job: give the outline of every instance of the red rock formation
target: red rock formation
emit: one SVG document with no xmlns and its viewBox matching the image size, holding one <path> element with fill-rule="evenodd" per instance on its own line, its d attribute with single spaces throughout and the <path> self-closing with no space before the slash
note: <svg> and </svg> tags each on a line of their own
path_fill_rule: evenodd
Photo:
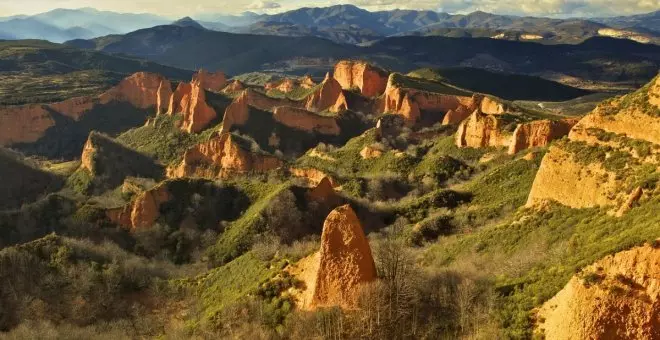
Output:
<svg viewBox="0 0 660 340">
<path fill-rule="evenodd" d="M 192 86 L 190 83 L 180 82 L 177 87 L 171 96 L 169 101 L 168 110 L 166 113 L 167 115 L 171 115 L 179 113 L 187 110 L 187 101 L 188 100 L 184 101 L 184 97 L 188 96 L 191 92 Z"/>
<path fill-rule="evenodd" d="M 622 216 L 636 205 L 642 197 L 644 193 L 642 187 L 638 187 L 630 193 L 630 195 L 624 204 L 621 206 L 616 215 L 620 218 Z"/>
<path fill-rule="evenodd" d="M 206 92 L 197 81 L 192 83 L 191 91 L 189 98 L 188 110 L 183 112 L 183 118 L 182 129 L 190 133 L 198 133 L 208 126 L 209 123 L 217 117 L 215 110 L 206 103 Z"/>
<path fill-rule="evenodd" d="M 298 107 L 303 107 L 304 103 L 291 100 L 285 98 L 279 99 L 270 97 L 260 92 L 258 92 L 252 89 L 248 88 L 246 91 L 247 95 L 247 101 L 249 105 L 254 107 L 263 111 L 273 111 L 277 107 L 281 106 Z"/>
<path fill-rule="evenodd" d="M 324 172 L 320 170 L 312 168 L 290 168 L 289 171 L 293 176 L 306 179 L 311 185 L 315 186 L 319 184 L 323 180 L 327 178 L 330 182 L 333 188 L 337 188 L 339 185 L 337 181 L 333 178 L 329 176 Z"/>
<path fill-rule="evenodd" d="M 277 107 L 274 111 L 273 118 L 280 123 L 291 128 L 304 131 L 311 133 L 317 133 L 325 135 L 339 135 L 341 131 L 334 117 L 322 116 L 306 110 L 289 107 Z"/>
<path fill-rule="evenodd" d="M 336 64 L 334 70 L 334 76 L 337 80 L 343 89 L 359 88 L 362 95 L 369 97 L 374 97 L 383 94 L 387 86 L 389 73 L 382 69 L 374 66 L 365 62 L 343 60 Z"/>
<path fill-rule="evenodd" d="M 305 106 L 307 110 L 319 112 L 327 110 L 335 105 L 342 94 L 342 89 L 340 84 L 334 79 L 329 72 L 322 83 L 320 88 L 308 96 Z"/>
<path fill-rule="evenodd" d="M 183 160 L 178 166 L 168 169 L 168 176 L 173 178 L 186 177 L 225 178 L 235 173 L 265 172 L 280 167 L 282 163 L 277 157 L 254 153 L 243 148 L 239 143 L 234 140 L 236 137 L 230 134 L 215 135 L 208 141 L 197 145 L 187 150 L 184 155 Z"/>
<path fill-rule="evenodd" d="M 360 222 L 350 205 L 344 205 L 333 210 L 325 220 L 321 241 L 320 260 L 312 300 L 312 306 L 328 306 L 337 305 L 347 308 L 352 308 L 356 306 L 360 285 L 376 280 L 377 274 L 371 251 Z"/>
<path fill-rule="evenodd" d="M 77 121 L 88 112 L 92 110 L 97 103 L 98 105 L 98 99 L 91 97 L 75 97 L 59 102 L 46 105 L 48 108 L 61 114 Z"/>
<path fill-rule="evenodd" d="M 543 147 L 549 145 L 551 141 L 568 135 L 571 129 L 578 121 L 578 119 L 565 119 L 557 121 L 545 120 L 534 121 L 527 123 L 519 124 L 514 132 L 508 152 L 510 154 L 515 154 L 524 149 L 536 147 Z"/>
<path fill-rule="evenodd" d="M 507 105 L 501 101 L 495 98 L 488 96 L 483 96 L 480 105 L 481 112 L 488 114 L 502 114 L 510 110 Z"/>
<path fill-rule="evenodd" d="M 90 173 L 94 174 L 95 172 L 94 158 L 94 154 L 97 150 L 97 149 L 93 141 L 92 135 L 90 134 L 83 148 L 81 156 L 81 168 L 88 170 Z"/>
<path fill-rule="evenodd" d="M 114 101 L 123 102 L 127 102 L 137 108 L 146 109 L 156 107 L 158 103 L 158 96 L 161 83 L 167 80 L 162 76 L 157 74 L 142 72 L 134 74 L 123 80 L 116 86 L 102 94 L 99 98 L 101 104 L 106 104 Z"/>
<path fill-rule="evenodd" d="M 300 81 L 300 86 L 306 89 L 310 89 L 316 86 L 317 85 L 311 77 L 310 75 L 305 75 Z"/>
<path fill-rule="evenodd" d="M 227 93 L 235 92 L 239 92 L 245 90 L 245 86 L 242 82 L 238 80 L 234 80 L 221 91 Z"/>
<path fill-rule="evenodd" d="M 461 123 L 456 134 L 456 145 L 459 147 L 471 147 L 475 148 L 484 147 L 492 147 L 509 146 L 510 136 L 503 131 L 503 124 L 496 116 L 483 114 L 478 109 L 473 114 Z"/>
<path fill-rule="evenodd" d="M 344 111 L 349 109 L 349 106 L 348 101 L 343 91 L 342 92 L 338 97 L 334 105 L 328 109 L 331 112 L 335 112 L 335 113 Z"/>
<path fill-rule="evenodd" d="M 234 99 L 230 105 L 226 108 L 223 119 L 222 126 L 220 133 L 221 135 L 230 132 L 232 127 L 235 125 L 242 125 L 246 123 L 249 118 L 249 111 L 248 98 L 249 94 L 248 91 L 244 91 L 240 96 Z"/>
<path fill-rule="evenodd" d="M 52 127 L 55 123 L 49 112 L 41 105 L 34 105 L 12 106 L 0 108 L 0 145 L 5 146 L 15 143 L 29 143 L 34 142 L 40 139 L 48 128 Z"/>
<path fill-rule="evenodd" d="M 481 104 L 485 96 L 477 94 L 474 94 L 469 102 L 464 100 L 456 109 L 451 109 L 447 111 L 442 121 L 442 125 L 457 125 L 467 118 L 476 110 L 481 108 Z"/>
<path fill-rule="evenodd" d="M 167 80 L 163 80 L 159 86 L 157 97 L 157 104 L 156 113 L 159 115 L 167 112 L 169 108 L 170 99 L 172 95 L 172 90 L 171 83 Z"/>
<path fill-rule="evenodd" d="M 227 85 L 227 81 L 225 73 L 219 72 L 212 73 L 206 71 L 202 69 L 193 75 L 192 83 L 197 83 L 204 89 L 217 92 L 223 90 Z"/>
<path fill-rule="evenodd" d="M 160 216 L 160 205 L 167 202 L 172 198 L 164 183 L 152 189 L 147 190 L 140 194 L 129 204 L 121 208 L 111 209 L 106 211 L 106 215 L 110 221 L 132 231 L 143 228 L 151 227 L 157 220 Z"/>
<path fill-rule="evenodd" d="M 180 113 L 183 117 L 181 129 L 190 133 L 196 133 L 201 131 L 208 126 L 211 121 L 217 117 L 215 110 L 206 103 L 206 93 L 200 82 L 206 79 L 202 76 L 197 76 L 195 80 L 190 83 L 180 83 L 170 98 L 167 114 L 170 115 Z"/>
<path fill-rule="evenodd" d="M 538 313 L 537 333 L 547 339 L 660 339 L 660 248 L 648 245 L 610 255 L 583 269 L 581 274 L 574 276 L 560 292 L 542 306 Z"/>
</svg>

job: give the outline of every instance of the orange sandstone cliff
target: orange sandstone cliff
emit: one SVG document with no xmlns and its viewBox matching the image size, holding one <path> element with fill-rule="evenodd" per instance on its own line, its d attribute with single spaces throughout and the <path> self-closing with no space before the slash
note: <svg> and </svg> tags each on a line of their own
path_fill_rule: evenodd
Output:
<svg viewBox="0 0 660 340">
<path fill-rule="evenodd" d="M 283 106 L 275 108 L 273 118 L 280 123 L 291 128 L 312 133 L 317 133 L 325 135 L 339 135 L 341 131 L 334 117 L 322 116 L 307 110 Z"/>
<path fill-rule="evenodd" d="M 342 87 L 332 75 L 329 72 L 319 88 L 307 98 L 305 106 L 307 110 L 319 112 L 327 110 L 334 107 L 342 93 Z"/>
<path fill-rule="evenodd" d="M 199 144 L 187 150 L 184 155 L 183 159 L 179 165 L 168 169 L 168 177 L 174 178 L 187 177 L 225 178 L 233 174 L 237 174 L 253 172 L 265 172 L 282 166 L 282 161 L 276 157 L 264 154 L 255 153 L 247 149 L 241 141 L 235 140 L 240 137 L 227 133 L 221 135 L 217 135 L 213 137 L 206 142 Z"/>
<path fill-rule="evenodd" d="M 646 245 L 609 256 L 582 270 L 581 274 L 574 276 L 560 292 L 542 306 L 538 313 L 536 331 L 548 339 L 660 339 L 660 248 Z"/>
<path fill-rule="evenodd" d="M 382 69 L 365 62 L 344 60 L 336 64 L 334 68 L 334 76 L 343 89 L 349 90 L 354 88 L 358 88 L 361 94 L 368 97 L 374 97 L 383 94 L 387 86 L 389 73 Z"/>
<path fill-rule="evenodd" d="M 107 210 L 106 215 L 110 221 L 130 230 L 135 230 L 152 226 L 160 216 L 160 205 L 171 200 L 171 195 L 167 189 L 166 184 L 162 184 L 152 189 L 147 190 L 141 193 L 129 204 L 123 207 Z"/>
<path fill-rule="evenodd" d="M 177 114 L 181 114 L 183 118 L 181 129 L 190 133 L 196 133 L 206 128 L 211 121 L 217 117 L 217 114 L 213 108 L 206 103 L 206 94 L 205 89 L 202 83 L 205 78 L 198 75 L 191 83 L 180 83 L 170 97 L 167 115 Z"/>
<path fill-rule="evenodd" d="M 549 145 L 551 141 L 566 136 L 574 125 L 579 121 L 576 119 L 564 119 L 557 121 L 545 120 L 535 121 L 518 125 L 515 130 L 508 151 L 509 154 L 515 154 L 522 150 L 537 147 L 543 147 Z"/>
<path fill-rule="evenodd" d="M 107 91 L 99 97 L 101 104 L 106 104 L 113 101 L 127 102 L 135 107 L 143 109 L 147 109 L 151 107 L 156 107 L 158 103 L 158 98 L 161 88 L 161 83 L 167 81 L 163 76 L 156 74 L 144 72 L 138 72 L 121 81 L 118 85 Z"/>
<path fill-rule="evenodd" d="M 48 128 L 56 124 L 49 112 L 45 109 L 43 105 L 34 104 L 32 105 L 12 106 L 0 108 L 0 146 L 10 145 L 14 143 L 27 143 L 34 142 L 40 139 Z"/>
<path fill-rule="evenodd" d="M 488 115 L 476 110 L 466 119 L 459 125 L 455 139 L 457 147 L 471 147 L 475 148 L 484 147 L 494 147 L 509 146 L 510 136 L 504 131 L 503 127 L 504 123 L 493 115 Z"/>
<path fill-rule="evenodd" d="M 551 147 L 544 157 L 536 176 L 528 200 L 528 206 L 533 206 L 545 201 L 555 201 L 567 206 L 576 208 L 597 207 L 610 207 L 612 212 L 624 213 L 634 202 L 629 202 L 632 196 L 637 202 L 653 194 L 653 190 L 644 191 L 635 196 L 637 183 L 644 182 L 647 173 L 641 169 L 660 169 L 660 106 L 653 104 L 653 99 L 660 95 L 660 87 L 653 87 L 660 81 L 657 77 L 654 83 L 624 97 L 602 103 L 592 112 L 583 118 L 571 129 L 567 140 L 562 140 Z M 659 90 L 654 94 L 654 88 Z"/>
<path fill-rule="evenodd" d="M 326 219 L 323 228 L 319 261 L 319 265 L 313 290 L 312 301 L 312 306 L 326 306 L 337 305 L 348 308 L 355 307 L 359 293 L 360 285 L 373 281 L 377 278 L 376 269 L 369 245 L 357 215 L 349 205 L 344 205 L 333 210 Z"/>
<path fill-rule="evenodd" d="M 192 82 L 196 82 L 203 89 L 217 92 L 223 90 L 227 85 L 227 79 L 225 74 L 221 72 L 208 72 L 202 69 L 197 72 L 193 75 Z"/>
</svg>

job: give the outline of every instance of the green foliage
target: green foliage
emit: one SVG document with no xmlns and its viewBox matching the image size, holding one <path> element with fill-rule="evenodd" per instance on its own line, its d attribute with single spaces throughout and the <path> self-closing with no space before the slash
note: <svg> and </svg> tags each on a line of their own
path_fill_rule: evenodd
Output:
<svg viewBox="0 0 660 340">
<path fill-rule="evenodd" d="M 636 208 L 619 218 L 608 215 L 605 210 L 593 209 L 576 209 L 555 205 L 543 211 L 535 212 L 524 210 L 517 215 L 514 222 L 488 227 L 474 233 L 446 239 L 430 248 L 424 262 L 445 265 L 470 261 L 475 267 L 484 269 L 484 275 L 498 279 L 495 287 L 501 294 L 495 307 L 496 314 L 508 338 L 526 338 L 531 336 L 532 327 L 532 309 L 550 298 L 560 290 L 572 275 L 582 268 L 607 255 L 656 239 L 660 220 L 656 210 L 660 207 L 660 200 L 656 197 Z M 520 263 L 513 268 L 506 264 L 514 258 L 520 259 Z"/>
</svg>

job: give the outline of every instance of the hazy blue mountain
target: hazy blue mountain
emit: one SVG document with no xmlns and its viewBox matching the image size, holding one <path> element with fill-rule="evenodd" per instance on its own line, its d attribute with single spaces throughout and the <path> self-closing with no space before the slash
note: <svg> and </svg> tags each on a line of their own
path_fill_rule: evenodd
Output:
<svg viewBox="0 0 660 340">
<path fill-rule="evenodd" d="M 172 25 L 182 27 L 192 27 L 200 29 L 206 29 L 205 27 L 198 22 L 189 17 L 184 17 L 170 24 Z"/>
<path fill-rule="evenodd" d="M 593 20 L 613 27 L 622 28 L 644 29 L 658 33 L 660 33 L 660 10 L 653 12 L 644 14 L 629 16 L 623 16 L 607 18 L 594 18 Z"/>
</svg>

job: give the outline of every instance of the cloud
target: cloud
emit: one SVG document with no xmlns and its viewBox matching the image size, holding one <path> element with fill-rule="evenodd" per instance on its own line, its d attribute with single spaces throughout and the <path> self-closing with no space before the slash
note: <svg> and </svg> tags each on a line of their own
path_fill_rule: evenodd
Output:
<svg viewBox="0 0 660 340">
<path fill-rule="evenodd" d="M 278 9 L 282 7 L 278 2 L 268 1 L 257 1 L 248 6 L 248 9 L 253 10 L 269 10 Z"/>
</svg>

